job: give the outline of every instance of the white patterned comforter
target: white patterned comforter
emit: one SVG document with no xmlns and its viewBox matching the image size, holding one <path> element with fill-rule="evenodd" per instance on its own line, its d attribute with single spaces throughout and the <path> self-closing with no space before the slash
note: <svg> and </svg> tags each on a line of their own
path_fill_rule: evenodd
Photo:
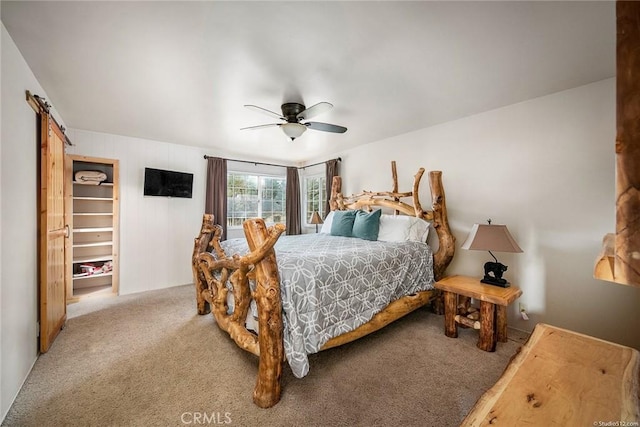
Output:
<svg viewBox="0 0 640 427">
<path fill-rule="evenodd" d="M 391 302 L 405 295 L 434 288 L 432 252 L 427 244 L 413 241 L 399 242 L 368 241 L 357 238 L 339 237 L 321 233 L 280 237 L 275 247 L 281 283 L 284 329 L 284 347 L 286 356 L 294 375 L 299 378 L 304 377 L 309 371 L 308 354 L 316 353 L 331 338 L 353 330 L 368 321 Z M 221 243 L 228 257 L 237 253 L 242 255 L 248 251 L 245 239 L 231 239 Z"/>
</svg>

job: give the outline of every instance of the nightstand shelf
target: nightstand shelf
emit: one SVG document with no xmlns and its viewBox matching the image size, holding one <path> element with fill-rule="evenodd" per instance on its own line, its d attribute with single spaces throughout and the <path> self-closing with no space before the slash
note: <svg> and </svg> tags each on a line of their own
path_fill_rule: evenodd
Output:
<svg viewBox="0 0 640 427">
<path fill-rule="evenodd" d="M 516 285 L 505 288 L 481 283 L 479 278 L 457 275 L 446 277 L 435 283 L 435 287 L 444 291 L 445 317 L 445 335 L 454 338 L 458 336 L 458 323 L 479 329 L 480 334 L 477 346 L 481 349 L 487 351 L 495 351 L 496 341 L 507 342 L 507 321 L 506 310 L 507 306 L 521 295 L 522 291 Z M 469 298 L 473 298 L 480 301 L 480 313 L 478 323 L 470 321 L 458 315 L 458 296 Z"/>
</svg>

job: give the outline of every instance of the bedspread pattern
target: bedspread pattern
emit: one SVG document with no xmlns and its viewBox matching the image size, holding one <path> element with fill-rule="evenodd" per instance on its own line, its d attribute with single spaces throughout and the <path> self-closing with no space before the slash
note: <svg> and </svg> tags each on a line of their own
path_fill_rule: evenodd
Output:
<svg viewBox="0 0 640 427">
<path fill-rule="evenodd" d="M 334 236 L 320 233 L 281 237 L 275 246 L 277 262 L 280 276 L 284 327 L 284 348 L 287 359 L 295 376 L 301 378 L 309 371 L 308 354 L 316 353 L 331 338 L 353 330 L 368 321 L 391 302 L 405 295 L 434 288 L 432 251 L 427 244 L 416 242 L 381 242 Z M 248 253 L 246 239 L 232 239 L 222 242 L 222 246 L 228 256 Z"/>
</svg>

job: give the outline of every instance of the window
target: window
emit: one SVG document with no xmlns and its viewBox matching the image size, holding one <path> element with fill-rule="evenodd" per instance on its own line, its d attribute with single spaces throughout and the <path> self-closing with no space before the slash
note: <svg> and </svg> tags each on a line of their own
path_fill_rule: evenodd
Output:
<svg viewBox="0 0 640 427">
<path fill-rule="evenodd" d="M 305 222 L 309 225 L 312 214 L 316 211 L 319 212 L 320 216 L 323 217 L 324 213 L 325 204 L 327 200 L 325 182 L 326 184 L 326 179 L 324 175 L 319 175 L 315 176 L 312 176 L 305 178 L 305 209 Z"/>
<path fill-rule="evenodd" d="M 244 221 L 249 218 L 259 217 L 264 219 L 267 224 L 280 223 L 285 223 L 286 219 L 285 203 L 286 193 L 286 178 L 278 177 L 229 172 L 227 176 L 227 227 L 241 227 Z"/>
</svg>

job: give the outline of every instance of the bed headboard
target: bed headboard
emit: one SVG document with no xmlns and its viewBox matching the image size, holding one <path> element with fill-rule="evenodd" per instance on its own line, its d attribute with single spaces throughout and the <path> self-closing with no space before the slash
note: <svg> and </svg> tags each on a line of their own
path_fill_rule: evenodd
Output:
<svg viewBox="0 0 640 427">
<path fill-rule="evenodd" d="M 452 260 L 455 252 L 455 238 L 451 232 L 448 222 L 444 188 L 442 184 L 442 171 L 429 171 L 429 183 L 432 197 L 431 210 L 424 210 L 419 199 L 419 187 L 421 179 L 425 172 L 425 168 L 420 168 L 414 177 L 413 188 L 411 192 L 399 192 L 396 165 L 395 161 L 392 161 L 393 191 L 376 192 L 366 191 L 346 197 L 341 193 L 342 181 L 341 176 L 335 176 L 332 181 L 331 194 L 329 204 L 331 210 L 362 209 L 370 211 L 374 207 L 389 208 L 397 214 L 403 214 L 421 218 L 431 223 L 437 233 L 440 248 L 434 253 L 434 277 L 439 281 L 444 275 L 446 269 Z M 412 204 L 402 201 L 402 199 L 411 198 Z"/>
</svg>

